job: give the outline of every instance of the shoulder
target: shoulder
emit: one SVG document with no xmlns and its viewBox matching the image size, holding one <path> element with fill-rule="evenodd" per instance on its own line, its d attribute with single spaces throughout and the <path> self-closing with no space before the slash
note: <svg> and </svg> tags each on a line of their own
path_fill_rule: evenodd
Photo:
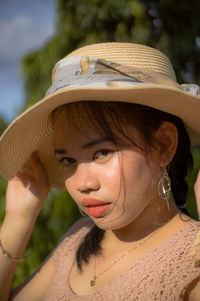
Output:
<svg viewBox="0 0 200 301">
<path fill-rule="evenodd" d="M 178 239 L 178 240 L 180 243 L 187 242 L 188 246 L 193 244 L 195 239 L 196 239 L 197 235 L 200 230 L 200 222 L 193 219 L 185 215 L 183 215 L 181 214 L 175 221 L 173 225 L 172 223 L 172 227 L 177 228 L 176 233 L 177 234 L 173 235 L 174 239 Z"/>
<path fill-rule="evenodd" d="M 191 278 L 189 282 L 184 288 L 182 292 L 182 299 L 180 300 L 185 300 L 186 296 L 188 301 L 199 301 L 200 299 L 200 222 L 193 220 L 184 228 L 184 233 L 185 243 L 187 239 L 187 241 L 190 246 L 190 252 L 189 254 L 191 259 L 191 263 L 190 264 L 191 268 L 187 267 L 188 272 L 190 272 L 191 276 Z"/>
<path fill-rule="evenodd" d="M 200 222 L 197 221 L 192 219 L 186 219 L 182 221 L 182 225 L 180 229 L 173 235 L 169 242 L 169 247 L 177 254 L 178 254 L 179 259 L 182 260 L 185 258 L 189 258 L 192 260 L 194 259 L 192 254 L 195 253 L 195 255 L 198 247 L 199 249 L 200 245 Z M 189 261 L 185 261 L 181 264 L 185 264 Z"/>
<path fill-rule="evenodd" d="M 191 219 L 191 221 L 185 226 L 181 232 L 182 232 L 183 239 L 189 243 L 192 247 L 197 246 L 197 243 L 200 244 L 200 222 L 195 220 Z"/>
<path fill-rule="evenodd" d="M 23 283 L 13 291 L 10 300 L 27 300 L 27 296 L 29 296 L 29 300 L 42 300 L 51 286 L 56 274 L 56 269 L 62 262 L 62 254 L 66 254 L 71 250 L 73 245 L 77 242 L 91 229 L 94 224 L 89 218 L 82 218 L 72 225 L 72 226 L 61 239 L 54 250 L 45 260 L 42 264 L 33 275 L 32 275 Z"/>
</svg>

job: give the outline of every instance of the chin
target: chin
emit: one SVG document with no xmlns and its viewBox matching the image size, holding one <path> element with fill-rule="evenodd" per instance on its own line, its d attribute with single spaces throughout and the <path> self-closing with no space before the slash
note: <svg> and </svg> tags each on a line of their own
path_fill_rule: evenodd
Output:
<svg viewBox="0 0 200 301">
<path fill-rule="evenodd" d="M 127 226 L 133 222 L 133 219 L 132 219 L 128 221 L 122 220 L 120 222 L 120 218 L 116 218 L 116 220 L 108 220 L 108 218 L 104 217 L 105 218 L 93 219 L 93 221 L 100 229 L 105 230 L 109 230 L 113 231 L 115 230 L 119 230 Z"/>
</svg>

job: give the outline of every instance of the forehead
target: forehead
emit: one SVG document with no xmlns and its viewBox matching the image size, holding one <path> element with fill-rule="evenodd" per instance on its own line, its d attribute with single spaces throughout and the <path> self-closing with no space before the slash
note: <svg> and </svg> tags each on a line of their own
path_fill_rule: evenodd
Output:
<svg viewBox="0 0 200 301">
<path fill-rule="evenodd" d="M 105 134 L 109 135 L 113 132 L 121 129 L 122 125 L 126 125 L 131 123 L 133 128 L 133 117 L 132 112 L 130 115 L 130 109 L 127 110 L 126 104 L 117 103 L 113 102 L 83 101 L 74 103 L 70 103 L 59 108 L 54 111 L 53 117 L 54 123 L 59 117 L 60 123 L 65 123 L 69 127 L 77 127 L 80 131 L 92 129 L 93 131 L 104 135 Z"/>
<path fill-rule="evenodd" d="M 54 127 L 54 141 L 56 145 L 66 145 L 75 144 L 90 145 L 90 142 L 93 146 L 97 142 L 98 143 L 106 141 L 110 141 L 116 144 L 135 144 L 139 146 L 143 146 L 143 140 L 139 131 L 135 129 L 132 125 L 128 124 L 120 124 L 120 121 L 112 119 L 110 116 L 105 114 L 101 120 L 101 116 L 93 114 L 93 111 L 89 112 L 79 108 L 79 110 L 73 110 L 73 111 L 65 109 L 60 111 L 55 120 Z"/>
<path fill-rule="evenodd" d="M 55 134 L 64 133 L 66 134 L 64 135 L 70 135 L 71 133 L 75 133 L 79 136 L 80 135 L 82 136 L 87 135 L 88 132 L 95 134 L 99 133 L 100 135 L 100 127 L 98 126 L 98 122 L 95 121 L 95 117 L 90 114 L 89 116 L 83 109 L 82 109 L 78 111 L 75 111 L 64 109 L 63 110 L 59 112 L 55 120 L 54 125 L 54 130 Z"/>
<path fill-rule="evenodd" d="M 106 137 L 105 133 L 95 126 L 92 122 L 88 117 L 84 111 L 83 111 L 81 117 L 78 113 L 74 112 L 73 111 L 73 116 L 69 114 L 70 113 L 63 109 L 57 117 L 54 124 L 54 141 L 56 145 L 71 144 L 82 144 L 86 145 L 87 144 L 89 145 L 90 141 L 101 141 L 101 140 L 106 138 Z"/>
</svg>

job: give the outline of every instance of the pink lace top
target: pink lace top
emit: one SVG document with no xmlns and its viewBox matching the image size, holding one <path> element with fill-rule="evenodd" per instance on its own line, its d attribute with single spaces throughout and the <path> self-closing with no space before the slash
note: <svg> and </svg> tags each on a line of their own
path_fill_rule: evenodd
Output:
<svg viewBox="0 0 200 301">
<path fill-rule="evenodd" d="M 108 300 L 116 301 L 127 300 L 131 301 L 135 300 L 142 301 L 166 300 L 171 301 L 180 300 L 180 296 L 181 292 L 192 280 L 200 275 L 200 268 L 193 266 L 191 259 L 191 252 L 197 233 L 200 229 L 200 223 L 193 221 L 189 223 L 182 229 L 149 253 L 143 258 L 121 275 L 91 295 L 79 296 L 74 293 L 71 289 L 68 282 L 69 274 L 75 259 L 76 250 L 82 239 L 94 224 L 87 217 L 76 222 L 58 246 L 53 254 L 53 259 L 56 269 L 56 274 L 53 282 L 43 301 L 97 301 L 110 301 Z"/>
</svg>

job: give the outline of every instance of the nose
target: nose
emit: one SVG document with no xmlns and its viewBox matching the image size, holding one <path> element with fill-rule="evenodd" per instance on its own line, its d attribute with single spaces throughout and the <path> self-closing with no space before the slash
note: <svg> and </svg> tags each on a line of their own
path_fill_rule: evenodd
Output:
<svg viewBox="0 0 200 301">
<path fill-rule="evenodd" d="M 100 188 L 100 184 L 98 176 L 94 166 L 90 165 L 92 164 L 90 163 L 85 162 L 78 165 L 75 175 L 75 182 L 76 188 L 78 191 L 83 193 L 83 192 L 87 193 L 91 191 L 96 191 Z"/>
</svg>

